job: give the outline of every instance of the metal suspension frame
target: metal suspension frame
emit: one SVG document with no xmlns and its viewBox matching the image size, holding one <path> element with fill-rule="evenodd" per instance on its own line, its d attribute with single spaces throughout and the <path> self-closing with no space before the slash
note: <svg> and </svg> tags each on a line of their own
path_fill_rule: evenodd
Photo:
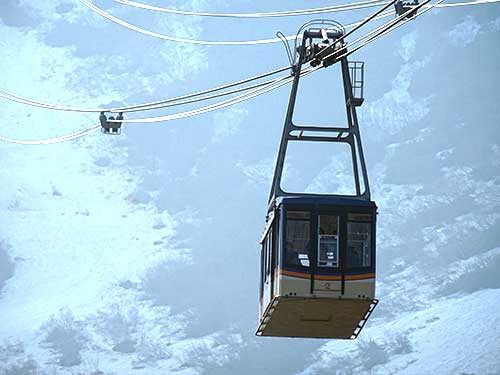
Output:
<svg viewBox="0 0 500 375">
<path fill-rule="evenodd" d="M 276 163 L 272 185 L 269 197 L 269 211 L 273 211 L 274 203 L 276 198 L 286 196 L 295 196 L 299 194 L 284 191 L 281 187 L 281 183 L 286 153 L 289 141 L 301 141 L 340 142 L 349 144 L 351 151 L 356 195 L 321 194 L 309 193 L 300 193 L 301 196 L 325 197 L 346 197 L 364 200 L 370 200 L 370 191 L 368 177 L 359 128 L 356 107 L 361 105 L 363 100 L 354 97 L 348 62 L 346 56 L 332 63 L 340 62 L 343 82 L 347 120 L 348 127 L 318 126 L 312 126 L 296 125 L 293 121 L 293 117 L 297 95 L 301 69 L 303 64 L 307 63 L 306 52 L 306 42 L 318 37 L 322 34 L 316 31 L 306 30 L 304 34 L 301 45 L 298 49 L 299 58 L 294 68 L 294 79 L 292 84 L 286 116 Z M 334 43 L 340 42 L 343 44 L 342 35 L 338 35 Z M 365 189 L 361 191 L 361 179 Z M 332 135 L 324 135 L 328 132 Z"/>
</svg>

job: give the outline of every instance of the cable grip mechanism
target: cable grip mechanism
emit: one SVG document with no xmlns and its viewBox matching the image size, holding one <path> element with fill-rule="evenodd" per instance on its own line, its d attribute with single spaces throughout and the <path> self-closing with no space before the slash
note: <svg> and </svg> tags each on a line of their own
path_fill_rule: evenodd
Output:
<svg viewBox="0 0 500 375">
<path fill-rule="evenodd" d="M 112 135 L 117 135 L 121 134 L 121 128 L 122 124 L 121 120 L 123 120 L 123 113 L 119 112 L 118 116 L 116 118 L 112 116 L 110 116 L 108 120 L 108 118 L 103 111 L 102 113 L 101 111 L 99 118 L 101 126 L 101 129 L 102 133 Z"/>
<path fill-rule="evenodd" d="M 419 4 L 418 0 L 409 1 L 407 2 L 403 2 L 402 0 L 398 0 L 394 5 L 396 16 L 400 16 L 405 13 L 411 9 L 415 6 L 418 6 Z M 417 12 L 416 9 L 414 12 L 410 12 L 405 18 L 409 19 L 415 16 L 416 16 Z"/>
<path fill-rule="evenodd" d="M 306 48 L 305 55 L 305 62 L 309 62 L 312 67 L 318 66 L 322 63 L 325 68 L 337 62 L 337 54 L 333 53 L 344 46 L 342 38 L 344 34 L 343 30 L 331 30 L 322 28 L 320 29 L 309 29 L 304 32 L 304 38 L 308 38 L 309 44 Z M 321 39 L 321 42 L 313 42 L 313 39 Z"/>
</svg>

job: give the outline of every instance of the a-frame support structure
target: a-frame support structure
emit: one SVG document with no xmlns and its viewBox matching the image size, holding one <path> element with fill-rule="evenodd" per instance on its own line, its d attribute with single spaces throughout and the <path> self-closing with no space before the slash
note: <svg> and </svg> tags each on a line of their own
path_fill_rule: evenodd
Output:
<svg viewBox="0 0 500 375">
<path fill-rule="evenodd" d="M 347 121 L 347 127 L 317 126 L 311 126 L 297 125 L 293 122 L 293 118 L 299 83 L 301 76 L 302 66 L 308 62 L 306 42 L 309 42 L 311 47 L 313 38 L 325 36 L 325 30 L 315 31 L 307 30 L 298 49 L 298 62 L 293 66 L 294 76 L 284 126 L 279 149 L 268 204 L 269 211 L 273 210 L 275 198 L 296 195 L 285 191 L 281 188 L 281 183 L 288 144 L 290 141 L 299 142 L 303 141 L 310 142 L 339 142 L 346 143 L 350 146 L 356 194 L 351 198 L 366 200 L 370 200 L 370 192 L 367 172 L 360 135 L 356 110 L 363 102 L 363 63 L 357 62 L 349 63 L 346 57 L 341 58 L 333 63 L 340 62 L 343 83 Z M 343 46 L 342 33 L 332 33 L 328 32 L 328 36 L 334 38 L 332 46 Z M 300 193 L 300 195 L 319 196 L 324 194 L 314 194 Z M 344 47 L 342 53 L 346 53 Z"/>
</svg>

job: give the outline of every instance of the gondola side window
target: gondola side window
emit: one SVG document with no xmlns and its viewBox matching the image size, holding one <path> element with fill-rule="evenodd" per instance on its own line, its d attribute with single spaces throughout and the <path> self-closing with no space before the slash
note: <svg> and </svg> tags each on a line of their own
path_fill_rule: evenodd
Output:
<svg viewBox="0 0 500 375">
<path fill-rule="evenodd" d="M 271 270 L 272 248 L 272 239 L 273 241 L 272 231 L 269 231 L 268 235 L 267 235 L 263 244 L 263 259 L 264 265 L 263 269 L 264 275 L 264 280 L 267 282 L 270 278 Z"/>
<path fill-rule="evenodd" d="M 367 267 L 371 267 L 371 223 L 351 222 L 347 222 L 347 266 L 350 268 Z"/>
<path fill-rule="evenodd" d="M 323 267 L 339 267 L 339 217 L 330 215 L 319 215 L 318 230 L 318 266 Z"/>
<path fill-rule="evenodd" d="M 285 258 L 285 264 L 292 267 L 296 266 L 309 267 L 310 265 L 309 257 L 310 249 L 310 223 L 311 215 L 309 212 L 299 211 L 287 211 L 286 218 Z"/>
</svg>

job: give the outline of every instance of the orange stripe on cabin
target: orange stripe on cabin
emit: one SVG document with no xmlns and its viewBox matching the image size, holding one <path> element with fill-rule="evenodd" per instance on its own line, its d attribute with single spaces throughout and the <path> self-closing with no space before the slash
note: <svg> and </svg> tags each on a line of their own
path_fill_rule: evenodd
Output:
<svg viewBox="0 0 500 375">
<path fill-rule="evenodd" d="M 311 275 L 310 274 L 302 273 L 291 271 L 286 270 L 282 270 L 279 272 L 283 275 L 295 277 L 307 279 L 310 279 Z"/>
<path fill-rule="evenodd" d="M 370 279 L 375 278 L 375 273 L 369 273 L 365 274 L 351 275 L 346 275 L 346 280 L 355 280 Z"/>
<path fill-rule="evenodd" d="M 371 279 L 375 278 L 375 273 L 366 273 L 368 274 L 345 275 L 345 280 L 358 280 Z M 282 275 L 300 278 L 307 279 L 311 278 L 310 274 L 284 270 L 279 271 Z M 316 280 L 320 280 L 339 281 L 342 279 L 342 275 L 316 275 L 315 273 L 314 278 Z"/>
</svg>

